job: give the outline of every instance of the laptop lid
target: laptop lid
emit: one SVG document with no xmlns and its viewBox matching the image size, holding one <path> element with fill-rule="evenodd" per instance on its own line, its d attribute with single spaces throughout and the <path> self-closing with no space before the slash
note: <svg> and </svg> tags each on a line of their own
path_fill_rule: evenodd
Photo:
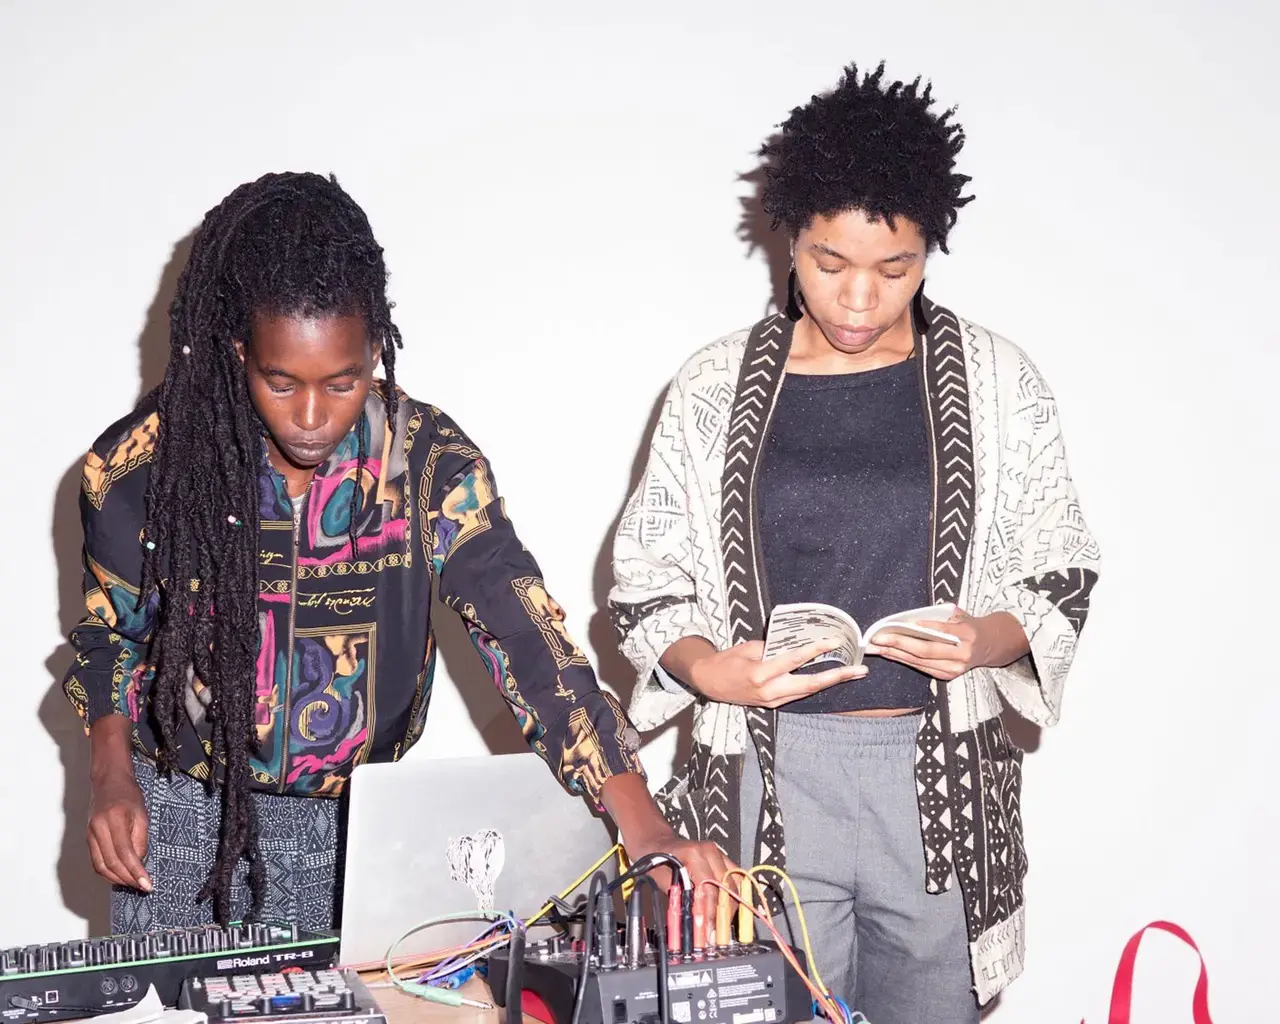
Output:
<svg viewBox="0 0 1280 1024">
<path fill-rule="evenodd" d="M 340 963 L 355 964 L 385 959 L 390 943 L 427 918 L 476 909 L 486 888 L 492 892 L 494 909 L 512 911 L 523 920 L 537 912 L 550 896 L 564 890 L 608 851 L 614 841 L 604 819 L 593 814 L 584 798 L 569 795 L 538 755 L 533 752 L 446 759 L 413 758 L 397 762 L 356 766 L 350 779 L 347 839 L 342 899 Z M 428 928 L 397 946 L 397 954 L 424 953 L 469 942 L 485 925 L 480 921 Z"/>
</svg>

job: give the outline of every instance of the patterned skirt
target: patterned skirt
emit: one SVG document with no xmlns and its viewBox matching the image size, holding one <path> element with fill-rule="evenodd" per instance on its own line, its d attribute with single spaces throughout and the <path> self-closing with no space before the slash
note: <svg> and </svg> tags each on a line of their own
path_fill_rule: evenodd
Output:
<svg viewBox="0 0 1280 1024">
<path fill-rule="evenodd" d="M 197 895 L 210 874 L 217 847 L 222 804 L 219 792 L 207 793 L 202 783 L 178 772 L 162 777 L 153 763 L 135 752 L 134 766 L 149 818 L 148 851 L 145 861 L 154 889 L 149 895 L 126 887 L 112 887 L 111 929 L 114 934 L 139 933 L 159 929 L 211 923 L 213 911 L 212 900 L 197 901 Z M 266 902 L 256 917 L 265 922 L 297 923 L 302 928 L 323 930 L 336 927 L 337 887 L 340 872 L 344 802 L 329 798 L 311 798 L 255 792 L 261 851 L 267 874 Z M 240 862 L 233 889 L 233 918 L 244 919 L 250 908 L 246 862 Z"/>
</svg>

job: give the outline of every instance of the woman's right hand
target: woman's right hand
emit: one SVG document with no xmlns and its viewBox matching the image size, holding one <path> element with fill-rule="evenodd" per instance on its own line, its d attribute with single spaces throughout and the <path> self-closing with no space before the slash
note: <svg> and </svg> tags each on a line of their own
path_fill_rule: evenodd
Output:
<svg viewBox="0 0 1280 1024">
<path fill-rule="evenodd" d="M 94 870 L 111 883 L 152 892 L 152 883 L 143 864 L 148 844 L 148 817 L 143 796 L 133 771 L 131 749 L 132 723 L 118 714 L 96 721 L 91 730 L 91 802 L 87 839 Z"/>
<path fill-rule="evenodd" d="M 91 810 L 88 828 L 88 846 L 95 871 L 110 882 L 150 892 L 152 885 L 143 864 L 147 849 L 148 819 L 141 790 L 134 779 L 120 779 L 93 784 Z"/>
<path fill-rule="evenodd" d="M 854 669 L 841 665 L 813 674 L 797 674 L 796 670 L 839 646 L 839 641 L 819 642 L 789 653 L 762 660 L 764 645 L 762 641 L 751 641 L 720 651 L 702 637 L 686 637 L 674 644 L 662 658 L 663 667 L 711 700 L 745 706 L 776 708 L 845 681 L 864 677 L 868 673 L 865 665 Z"/>
</svg>

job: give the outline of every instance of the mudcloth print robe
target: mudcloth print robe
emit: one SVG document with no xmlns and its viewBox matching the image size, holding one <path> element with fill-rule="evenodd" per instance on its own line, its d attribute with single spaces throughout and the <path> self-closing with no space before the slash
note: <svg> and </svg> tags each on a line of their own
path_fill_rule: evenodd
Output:
<svg viewBox="0 0 1280 1024">
<path fill-rule="evenodd" d="M 1003 701 L 1034 724 L 1049 726 L 1059 719 L 1063 689 L 1098 574 L 1099 552 L 1083 518 L 1068 469 L 1054 398 L 1033 364 L 1017 346 L 921 297 L 915 308 L 921 339 L 918 362 L 933 470 L 929 578 L 933 602 L 952 602 L 976 617 L 1004 610 L 1022 623 L 1032 652 L 1007 669 L 976 668 L 950 683 L 935 682 L 919 728 L 916 773 L 928 892 L 940 893 L 957 881 L 964 895 L 975 990 L 985 1004 L 1021 972 L 1023 960 L 1023 879 L 1026 869 L 1020 814 L 1021 751 L 1011 745 L 1000 719 Z M 616 536 L 611 609 L 622 649 L 640 675 L 630 714 L 639 730 L 653 730 L 696 701 L 692 757 L 658 796 L 666 815 L 683 836 L 716 841 L 728 853 L 737 855 L 741 760 L 752 746 L 763 776 L 765 797 L 754 845 L 754 862 L 785 867 L 785 809 L 777 803 L 773 771 L 777 712 L 709 702 L 666 674 L 657 662 L 669 646 L 684 636 L 703 636 L 720 648 L 763 637 L 768 610 L 754 494 L 756 477 L 790 346 L 792 323 L 779 314 L 705 347 L 685 365 L 671 387 L 651 442 L 646 472 L 627 506 Z"/>
</svg>

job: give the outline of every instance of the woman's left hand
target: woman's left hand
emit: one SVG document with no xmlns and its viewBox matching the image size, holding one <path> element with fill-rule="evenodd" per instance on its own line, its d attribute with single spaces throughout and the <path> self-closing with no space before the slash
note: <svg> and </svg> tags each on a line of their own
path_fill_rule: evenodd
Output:
<svg viewBox="0 0 1280 1024">
<path fill-rule="evenodd" d="M 873 638 L 876 642 L 868 646 L 867 653 L 902 663 L 936 679 L 949 681 L 976 667 L 1000 667 L 1011 664 L 1029 652 L 1029 644 L 1021 623 L 1004 611 L 977 618 L 958 610 L 949 621 L 944 622 L 920 621 L 918 625 L 956 636 L 957 644 L 881 631 Z"/>
<path fill-rule="evenodd" d="M 648 854 L 665 853 L 675 857 L 688 871 L 695 886 L 709 880 L 720 881 L 734 865 L 714 842 L 681 839 L 666 821 L 648 790 L 646 781 L 638 774 L 628 772 L 615 775 L 604 781 L 600 795 L 601 802 L 618 827 L 628 857 L 633 863 Z M 655 880 L 665 889 L 671 883 L 669 870 L 662 868 L 655 872 Z"/>
</svg>

